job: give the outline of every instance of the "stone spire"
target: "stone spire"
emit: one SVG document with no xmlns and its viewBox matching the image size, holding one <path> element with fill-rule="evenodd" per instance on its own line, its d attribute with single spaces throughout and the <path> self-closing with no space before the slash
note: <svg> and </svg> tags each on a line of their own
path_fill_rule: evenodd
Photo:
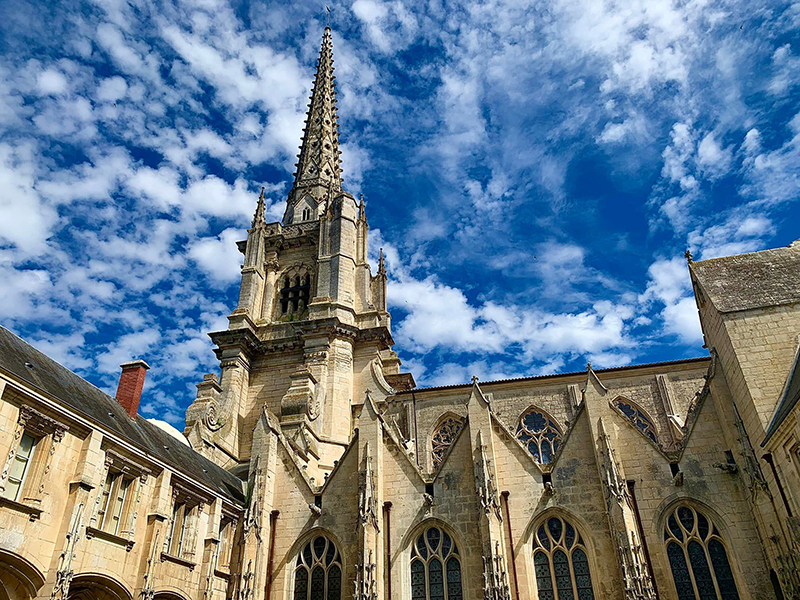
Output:
<svg viewBox="0 0 800 600">
<path fill-rule="evenodd" d="M 265 196 L 264 198 L 265 189 L 263 186 L 258 200 L 256 209 L 252 223 L 251 227 L 254 228 L 261 224 L 265 224 Z"/>
<path fill-rule="evenodd" d="M 324 31 L 321 48 L 301 145 L 296 166 L 294 185 L 289 197 L 290 204 L 301 188 L 321 186 L 326 190 L 331 183 L 335 191 L 341 190 L 342 181 L 341 176 L 336 97 L 331 29 L 327 26 Z"/>
</svg>

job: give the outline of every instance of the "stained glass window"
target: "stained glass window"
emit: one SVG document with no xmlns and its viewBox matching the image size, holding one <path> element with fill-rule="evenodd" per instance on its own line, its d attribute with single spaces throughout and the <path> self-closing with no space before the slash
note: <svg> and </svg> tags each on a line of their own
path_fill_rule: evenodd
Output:
<svg viewBox="0 0 800 600">
<path fill-rule="evenodd" d="M 334 543 L 325 536 L 317 536 L 306 544 L 298 555 L 295 570 L 294 589 L 293 600 L 341 600 L 342 582 L 342 572 L 341 557 Z"/>
<path fill-rule="evenodd" d="M 437 527 L 429 527 L 420 534 L 412 546 L 411 559 L 411 600 L 463 600 L 460 558 L 459 550 L 453 539 L 444 531 Z"/>
<path fill-rule="evenodd" d="M 448 417 L 439 424 L 432 437 L 432 443 L 431 454 L 434 468 L 438 467 L 444 457 L 447 450 L 452 444 L 463 427 L 464 421 L 457 417 Z"/>
<path fill-rule="evenodd" d="M 594 600 L 587 550 L 582 538 L 571 523 L 560 517 L 551 516 L 539 525 L 534 536 L 534 567 L 539 600 Z"/>
<path fill-rule="evenodd" d="M 620 397 L 613 400 L 613 405 L 624 415 L 647 437 L 655 443 L 659 443 L 656 429 L 652 420 L 643 409 L 639 408 L 636 404 L 624 398 Z"/>
<path fill-rule="evenodd" d="M 740 600 L 724 543 L 717 529 L 708 517 L 690 505 L 681 505 L 667 517 L 664 533 L 669 561 L 679 600 Z"/>
<path fill-rule="evenodd" d="M 548 463 L 552 461 L 559 447 L 562 437 L 562 432 L 550 416 L 536 408 L 530 408 L 520 419 L 516 432 L 516 436 L 527 448 L 537 462 L 542 463 Z"/>
</svg>

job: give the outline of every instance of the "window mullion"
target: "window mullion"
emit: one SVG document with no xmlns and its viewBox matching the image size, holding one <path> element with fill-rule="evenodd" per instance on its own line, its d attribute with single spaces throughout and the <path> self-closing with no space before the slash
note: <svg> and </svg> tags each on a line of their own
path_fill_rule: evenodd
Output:
<svg viewBox="0 0 800 600">
<path fill-rule="evenodd" d="M 694 568 L 689 556 L 688 551 L 688 544 L 691 540 L 688 538 L 681 544 L 684 554 L 685 560 L 687 565 L 687 569 L 689 573 L 694 591 L 695 599 L 699 600 L 700 596 L 694 573 Z"/>
<path fill-rule="evenodd" d="M 122 480 L 122 474 L 117 474 L 114 478 L 113 483 L 109 491 L 109 500 L 107 509 L 104 515 L 104 525 L 107 529 L 111 529 L 115 527 L 115 517 L 117 513 L 118 503 L 118 497 Z"/>
<path fill-rule="evenodd" d="M 425 570 L 424 569 L 425 575 L 425 581 L 426 599 L 431 600 L 431 591 L 429 571 L 429 561 L 431 560 L 430 551 L 429 553 L 429 557 L 425 560 L 424 564 Z M 427 549 L 427 541 L 426 544 Z"/>
<path fill-rule="evenodd" d="M 568 551 L 566 552 L 571 576 L 571 580 L 573 589 L 573 597 L 578 600 L 577 578 L 574 569 L 574 565 L 571 552 Z"/>
<path fill-rule="evenodd" d="M 721 599 L 723 597 L 720 591 L 715 568 L 710 556 L 707 546 L 705 542 L 701 542 L 706 558 L 711 575 L 717 597 Z"/>
<path fill-rule="evenodd" d="M 550 552 L 547 553 L 549 563 L 551 583 L 553 592 L 553 597 L 558 600 L 560 600 L 560 595 L 558 591 L 555 573 L 553 558 L 553 554 L 555 550 L 555 546 L 554 545 Z"/>
</svg>

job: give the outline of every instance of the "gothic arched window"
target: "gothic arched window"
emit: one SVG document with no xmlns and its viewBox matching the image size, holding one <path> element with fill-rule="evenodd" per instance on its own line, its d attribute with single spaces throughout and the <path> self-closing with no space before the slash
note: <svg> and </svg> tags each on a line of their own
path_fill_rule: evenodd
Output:
<svg viewBox="0 0 800 600">
<path fill-rule="evenodd" d="M 656 429 L 652 420 L 646 413 L 646 412 L 630 401 L 622 397 L 613 400 L 613 405 L 621 412 L 647 437 L 657 444 L 658 442 Z"/>
<path fill-rule="evenodd" d="M 294 577 L 294 589 L 293 600 L 341 600 L 342 584 L 342 564 L 341 557 L 334 543 L 326 537 L 320 535 L 315 537 L 304 546 L 297 559 Z"/>
<path fill-rule="evenodd" d="M 570 523 L 560 517 L 554 516 L 549 518 L 539 526 L 534 537 L 534 561 L 536 582 L 539 600 L 593 600 L 594 598 L 586 546 L 582 537 Z"/>
<path fill-rule="evenodd" d="M 738 600 L 739 597 L 725 545 L 715 524 L 703 514 L 691 506 L 682 505 L 675 509 L 668 517 L 665 525 L 664 536 L 669 561 L 677 591 L 679 600 Z"/>
<path fill-rule="evenodd" d="M 463 420 L 457 417 L 448 417 L 439 424 L 433 434 L 431 442 L 431 454 L 434 468 L 436 468 L 442 461 L 447 450 L 452 444 L 463 427 Z"/>
<path fill-rule="evenodd" d="M 547 463 L 551 462 L 560 444 L 562 434 L 555 422 L 550 416 L 536 408 L 530 408 L 520 419 L 515 436 L 527 447 L 537 463 Z"/>
<path fill-rule="evenodd" d="M 412 548 L 411 555 L 411 600 L 462 600 L 463 596 L 462 590 L 460 557 L 459 550 L 454 540 L 440 528 L 434 526 L 428 528 L 418 536 Z"/>
</svg>

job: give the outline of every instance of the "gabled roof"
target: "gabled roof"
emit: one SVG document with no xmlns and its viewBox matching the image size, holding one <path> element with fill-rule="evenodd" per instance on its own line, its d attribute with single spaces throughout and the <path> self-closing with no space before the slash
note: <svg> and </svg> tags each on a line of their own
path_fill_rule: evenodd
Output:
<svg viewBox="0 0 800 600">
<path fill-rule="evenodd" d="M 690 263 L 690 269 L 702 288 L 718 311 L 724 313 L 800 302 L 800 240 L 786 247 L 739 255 L 717 258 Z"/>
<path fill-rule="evenodd" d="M 800 400 L 800 351 L 799 349 L 783 395 L 778 405 L 778 407 L 768 428 L 764 440 L 761 445 L 763 447 L 777 430 Z"/>
<path fill-rule="evenodd" d="M 110 430 L 144 452 L 156 457 L 170 465 L 172 469 L 214 490 L 230 500 L 240 504 L 245 500 L 243 481 L 198 453 L 139 415 L 133 420 L 117 401 L 90 383 L 25 342 L 5 328 L 0 325 L 0 371 L 4 371 L 47 396 L 55 399 L 90 420 Z"/>
</svg>

